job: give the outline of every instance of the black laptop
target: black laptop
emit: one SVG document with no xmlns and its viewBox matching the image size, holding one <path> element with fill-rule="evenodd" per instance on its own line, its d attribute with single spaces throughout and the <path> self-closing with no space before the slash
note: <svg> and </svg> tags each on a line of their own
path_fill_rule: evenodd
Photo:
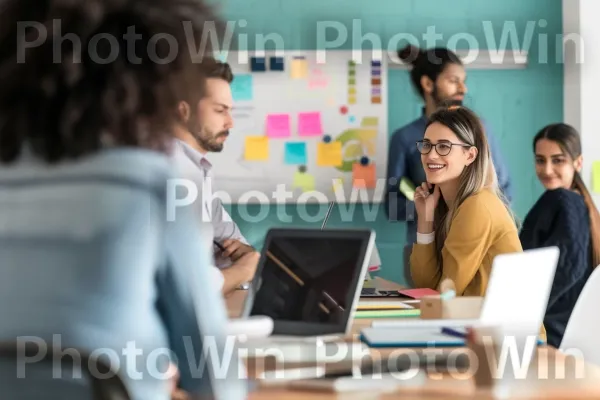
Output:
<svg viewBox="0 0 600 400">
<path fill-rule="evenodd" d="M 374 244 L 375 233 L 371 230 L 304 229 L 277 228 L 269 230 L 266 237 L 256 274 L 251 286 L 244 306 L 243 317 L 256 316 L 268 316 L 274 320 L 273 335 L 311 336 L 339 334 L 346 336 L 349 332 L 368 266 L 369 257 Z"/>
</svg>

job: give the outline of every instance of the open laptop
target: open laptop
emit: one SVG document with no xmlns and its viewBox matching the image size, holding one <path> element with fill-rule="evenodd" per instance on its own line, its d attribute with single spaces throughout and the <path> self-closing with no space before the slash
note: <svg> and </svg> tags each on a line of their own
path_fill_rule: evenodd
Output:
<svg viewBox="0 0 600 400">
<path fill-rule="evenodd" d="M 479 319 L 460 320 L 447 319 L 429 320 L 425 319 L 374 321 L 371 328 L 364 330 L 368 340 L 380 344 L 392 337 L 394 341 L 407 340 L 407 336 L 415 336 L 414 328 L 420 331 L 421 340 L 425 339 L 424 332 L 439 335 L 442 327 L 450 327 L 457 331 L 464 331 L 470 326 L 482 326 L 515 327 L 522 331 L 530 332 L 534 334 L 539 331 L 542 325 L 550 294 L 560 253 L 558 247 L 553 246 L 544 248 L 528 250 L 521 252 L 497 255 L 494 260 L 487 289 Z M 379 328 L 387 328 L 394 329 L 393 334 L 385 329 Z"/>
<path fill-rule="evenodd" d="M 361 291 L 361 297 L 386 297 L 396 291 L 385 290 L 377 287 L 377 283 L 372 279 L 369 271 L 366 272 Z M 368 268 L 375 267 L 380 268 L 381 264 L 381 259 L 375 242 L 369 256 Z M 336 202 L 330 202 L 327 212 L 322 223 L 321 230 L 324 230 Z"/>
<path fill-rule="evenodd" d="M 276 228 L 268 231 L 255 277 L 250 287 L 241 318 L 256 316 L 267 316 L 273 320 L 273 335 L 294 336 L 344 335 L 349 333 L 354 314 L 360 295 L 360 290 L 368 268 L 368 256 L 371 252 L 374 244 L 375 234 L 372 230 L 336 230 Z"/>
</svg>

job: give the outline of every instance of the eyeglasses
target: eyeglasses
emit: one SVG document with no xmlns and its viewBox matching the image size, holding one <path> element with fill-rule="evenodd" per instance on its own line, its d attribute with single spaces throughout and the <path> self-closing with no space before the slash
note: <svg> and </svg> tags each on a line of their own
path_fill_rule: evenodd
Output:
<svg viewBox="0 0 600 400">
<path fill-rule="evenodd" d="M 445 156 L 449 154 L 452 150 L 452 146 L 469 147 L 473 147 L 467 144 L 461 143 L 441 142 L 434 144 L 428 141 L 421 140 L 416 142 L 417 147 L 420 153 L 424 155 L 428 154 L 435 147 L 437 154 L 441 156 Z"/>
</svg>

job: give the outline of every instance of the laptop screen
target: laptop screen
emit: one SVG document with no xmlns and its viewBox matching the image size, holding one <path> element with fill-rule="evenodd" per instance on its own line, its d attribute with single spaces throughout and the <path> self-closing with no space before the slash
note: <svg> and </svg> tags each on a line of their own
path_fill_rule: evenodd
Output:
<svg viewBox="0 0 600 400">
<path fill-rule="evenodd" d="M 359 231 L 354 234 L 340 231 L 292 230 L 288 232 L 281 230 L 268 238 L 263 249 L 261 261 L 255 282 L 255 294 L 250 314 L 268 316 L 277 321 L 302 322 L 337 325 L 346 323 L 360 280 L 370 236 L 370 232 Z"/>
</svg>

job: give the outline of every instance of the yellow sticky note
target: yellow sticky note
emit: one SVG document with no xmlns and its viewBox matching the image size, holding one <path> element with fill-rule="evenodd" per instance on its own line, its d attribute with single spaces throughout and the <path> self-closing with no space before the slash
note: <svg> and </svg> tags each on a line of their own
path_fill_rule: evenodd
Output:
<svg viewBox="0 0 600 400">
<path fill-rule="evenodd" d="M 245 159 L 249 161 L 260 161 L 267 160 L 269 156 L 269 138 L 266 136 L 247 136 L 245 142 Z"/>
<path fill-rule="evenodd" d="M 320 142 L 318 143 L 317 156 L 317 166 L 333 166 L 337 167 L 342 165 L 342 146 L 341 142 L 335 141 L 330 143 Z"/>
<path fill-rule="evenodd" d="M 592 191 L 595 193 L 600 193 L 600 161 L 594 161 L 593 163 L 592 178 L 593 182 L 592 183 Z"/>
<path fill-rule="evenodd" d="M 344 187 L 343 186 L 344 181 L 343 178 L 335 178 L 334 180 L 333 178 L 332 187 L 334 193 L 335 193 L 339 191 L 343 191 Z"/>
<path fill-rule="evenodd" d="M 290 69 L 291 79 L 305 79 L 308 74 L 308 66 L 307 62 L 305 58 L 294 58 L 291 63 Z"/>
<path fill-rule="evenodd" d="M 367 127 L 378 126 L 378 118 L 376 117 L 364 117 L 361 124 L 363 127 Z"/>
<path fill-rule="evenodd" d="M 308 173 L 304 172 L 297 171 L 294 176 L 293 187 L 296 188 L 301 188 L 305 192 L 309 191 L 313 191 L 315 187 L 315 180 L 314 176 Z"/>
<path fill-rule="evenodd" d="M 349 96 L 348 101 L 349 104 L 356 104 L 356 97 L 354 96 Z"/>
</svg>

